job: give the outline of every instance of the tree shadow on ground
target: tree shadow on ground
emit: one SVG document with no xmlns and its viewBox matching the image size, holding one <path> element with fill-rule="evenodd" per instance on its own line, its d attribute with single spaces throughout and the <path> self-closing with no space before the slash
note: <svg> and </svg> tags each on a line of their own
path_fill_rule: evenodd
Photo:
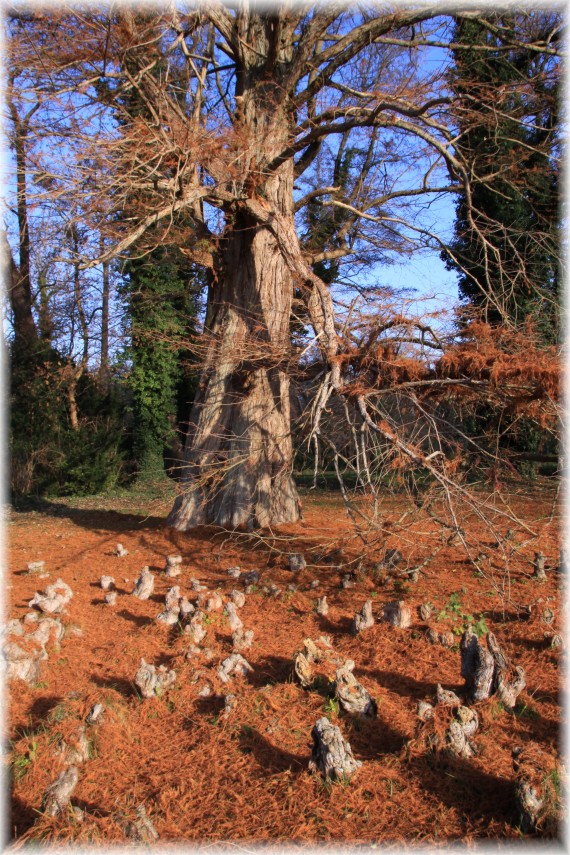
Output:
<svg viewBox="0 0 570 855">
<path fill-rule="evenodd" d="M 365 676 L 377 681 L 379 685 L 404 697 L 408 697 L 414 700 L 423 700 L 428 698 L 431 702 L 436 693 L 437 683 L 429 681 L 418 681 L 399 672 L 395 672 L 359 667 L 357 671 L 359 675 Z M 464 684 L 450 684 L 446 682 L 444 688 L 455 692 L 461 697 L 464 691 Z"/>
<path fill-rule="evenodd" d="M 217 694 L 213 694 L 205 697 L 198 697 L 194 702 L 194 709 L 202 716 L 219 716 L 225 708 L 225 697 Z"/>
<path fill-rule="evenodd" d="M 102 688 L 110 689 L 114 690 L 124 697 L 127 698 L 135 697 L 140 698 L 139 694 L 131 681 L 121 677 L 101 677 L 97 675 L 92 675 L 90 679 L 92 683 Z"/>
<path fill-rule="evenodd" d="M 342 726 L 356 758 L 363 761 L 372 760 L 377 760 L 379 756 L 400 753 L 409 738 L 409 734 L 405 734 L 396 729 L 380 716 L 373 718 L 366 718 L 355 714 L 341 713 Z"/>
<path fill-rule="evenodd" d="M 62 503 L 41 499 L 33 509 L 40 513 L 58 518 L 66 518 L 79 526 L 90 530 L 99 529 L 117 533 L 123 533 L 133 530 L 139 531 L 144 530 L 154 530 L 167 527 L 165 517 L 146 516 L 125 512 L 109 510 L 74 508 Z M 14 510 L 14 513 L 28 513 L 30 509 Z"/>
<path fill-rule="evenodd" d="M 163 665 L 169 668 L 173 668 L 178 658 L 177 656 L 163 652 L 159 654 L 154 663 L 158 667 Z"/>
<path fill-rule="evenodd" d="M 490 609 L 481 612 L 481 617 L 499 626 L 502 624 L 519 623 L 523 625 L 529 622 L 530 615 L 521 610 L 522 611 L 504 611 L 497 609 Z"/>
<path fill-rule="evenodd" d="M 72 800 L 72 805 L 79 808 L 88 814 L 94 817 L 108 817 L 113 815 L 113 811 L 102 807 L 97 804 L 73 797 Z"/>
<path fill-rule="evenodd" d="M 39 813 L 30 805 L 25 802 L 17 796 L 13 796 L 9 808 L 9 821 L 4 828 L 3 843 L 8 844 L 14 842 L 19 838 L 33 826 L 39 817 Z"/>
<path fill-rule="evenodd" d="M 120 609 L 122 610 L 116 612 L 117 615 L 136 624 L 136 626 L 141 627 L 152 624 L 153 622 L 151 618 L 144 616 L 139 616 L 132 613 L 125 609 Z"/>
<path fill-rule="evenodd" d="M 258 688 L 267 685 L 267 683 L 285 683 L 292 682 L 293 667 L 292 660 L 284 657 L 272 655 L 268 655 L 259 659 L 255 663 L 253 672 L 249 673 L 247 678 L 249 683 L 253 686 Z"/>
<path fill-rule="evenodd" d="M 516 644 L 531 650 L 549 651 L 551 643 L 549 639 L 532 639 L 518 638 Z M 554 649 L 552 649 L 552 654 L 556 656 Z"/>
<path fill-rule="evenodd" d="M 409 772 L 431 796 L 470 820 L 474 824 L 482 829 L 487 826 L 490 820 L 512 825 L 515 820 L 515 809 L 513 779 L 502 778 L 482 770 L 468 760 L 427 753 L 410 759 L 406 765 Z"/>
<path fill-rule="evenodd" d="M 342 617 L 334 621 L 330 620 L 327 616 L 320 615 L 316 615 L 320 630 L 327 633 L 335 635 L 341 635 L 352 634 L 353 620 L 348 617 Z"/>
<path fill-rule="evenodd" d="M 46 696 L 35 699 L 28 710 L 27 715 L 31 728 L 35 730 L 48 716 L 52 710 L 65 700 L 63 696 Z"/>
<path fill-rule="evenodd" d="M 239 748 L 242 753 L 251 754 L 264 772 L 269 775 L 277 774 L 289 770 L 295 774 L 300 774 L 306 770 L 310 755 L 309 748 L 306 755 L 299 755 L 284 750 L 271 742 L 256 729 L 248 726 L 241 728 L 239 735 Z"/>
</svg>

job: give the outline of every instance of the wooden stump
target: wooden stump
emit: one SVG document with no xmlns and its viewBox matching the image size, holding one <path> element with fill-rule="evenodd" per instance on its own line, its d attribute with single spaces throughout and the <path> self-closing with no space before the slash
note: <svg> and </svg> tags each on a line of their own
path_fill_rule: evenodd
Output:
<svg viewBox="0 0 570 855">
<path fill-rule="evenodd" d="M 444 647 L 450 649 L 455 645 L 456 641 L 455 637 L 453 632 L 447 631 L 449 632 L 444 632 L 439 635 L 439 643 Z"/>
<path fill-rule="evenodd" d="M 513 670 L 512 666 L 493 633 L 489 632 L 487 636 L 488 651 L 484 648 L 472 629 L 469 626 L 462 636 L 460 644 L 461 662 L 461 674 L 465 680 L 465 686 L 469 699 L 476 703 L 486 699 L 495 692 L 508 709 L 514 709 L 517 697 L 526 685 L 524 668 L 517 666 Z"/>
<path fill-rule="evenodd" d="M 547 825 L 553 826 L 550 830 L 556 832 L 560 817 L 560 807 L 557 789 L 557 771 L 555 761 L 533 743 L 529 743 L 523 748 L 517 747 L 513 749 L 513 768 L 515 773 L 514 790 L 515 799 L 520 817 L 522 830 L 526 832 L 540 829 Z"/>
<path fill-rule="evenodd" d="M 234 677 L 239 676 L 245 676 L 254 670 L 247 660 L 238 653 L 234 653 L 225 659 L 217 671 L 218 676 L 222 682 L 227 683 Z"/>
<path fill-rule="evenodd" d="M 67 745 L 64 739 L 60 741 L 58 748 L 58 752 L 61 756 L 63 763 L 67 766 L 79 766 L 85 762 L 91 757 L 92 747 L 90 740 L 87 738 L 84 725 L 79 729 L 71 745 Z"/>
<path fill-rule="evenodd" d="M 33 598 L 27 605 L 31 608 L 36 607 L 42 612 L 46 614 L 55 614 L 63 613 L 67 604 L 69 603 L 73 596 L 71 588 L 59 577 L 55 582 L 47 586 L 44 594 L 36 592 Z"/>
<path fill-rule="evenodd" d="M 539 582 L 546 581 L 547 576 L 545 570 L 545 557 L 543 553 L 539 551 L 535 553 L 534 564 L 534 569 L 533 578 Z"/>
<path fill-rule="evenodd" d="M 417 714 L 419 718 L 422 722 L 430 720 L 433 716 L 434 712 L 434 707 L 430 703 L 423 701 L 418 702 Z"/>
<path fill-rule="evenodd" d="M 227 719 L 236 708 L 238 703 L 237 697 L 233 693 L 228 693 L 224 698 L 224 706 L 223 717 Z"/>
<path fill-rule="evenodd" d="M 521 666 L 515 666 L 515 677 L 511 682 L 507 681 L 502 673 L 499 673 L 497 680 L 497 695 L 506 708 L 512 711 L 515 707 L 518 696 L 526 686 L 525 671 Z"/>
<path fill-rule="evenodd" d="M 165 610 L 157 615 L 155 619 L 158 622 L 163 623 L 168 626 L 173 626 L 179 621 L 180 617 L 180 610 L 177 604 L 175 607 Z"/>
<path fill-rule="evenodd" d="M 30 684 L 38 682 L 41 672 L 42 662 L 48 659 L 48 655 L 43 646 L 38 642 L 34 640 L 33 644 L 27 643 L 18 644 L 15 642 L 6 642 L 3 647 L 3 655 L 6 662 L 6 675 L 7 679 L 20 679 Z"/>
<path fill-rule="evenodd" d="M 383 612 L 383 620 L 387 622 L 391 625 L 398 628 L 408 628 L 411 624 L 411 609 L 406 605 L 404 601 L 396 601 L 384 605 Z"/>
<path fill-rule="evenodd" d="M 357 681 L 352 672 L 355 663 L 347 663 L 336 671 L 336 677 L 334 686 L 335 694 L 339 701 L 340 706 L 347 712 L 357 714 L 365 717 L 374 718 L 377 714 L 377 703 L 370 695 L 366 689 Z M 348 664 L 353 667 L 347 667 Z"/>
<path fill-rule="evenodd" d="M 59 644 L 63 638 L 65 633 L 65 628 L 59 619 L 42 615 L 37 622 L 37 627 L 34 632 L 30 633 L 27 637 L 36 641 L 44 647 L 51 639 L 58 650 Z"/>
<path fill-rule="evenodd" d="M 232 633 L 232 638 L 233 652 L 237 653 L 247 649 L 251 648 L 254 636 L 253 630 L 248 630 L 244 631 L 243 628 L 239 628 Z"/>
<path fill-rule="evenodd" d="M 87 724 L 91 725 L 96 724 L 101 722 L 104 711 L 104 705 L 98 702 L 93 705 L 85 720 Z"/>
<path fill-rule="evenodd" d="M 439 706 L 448 706 L 457 707 L 461 705 L 461 699 L 453 691 L 444 689 L 438 682 L 436 689 L 435 704 Z"/>
<path fill-rule="evenodd" d="M 322 676 L 332 683 L 332 677 L 337 667 L 343 665 L 343 660 L 336 655 L 327 637 L 321 636 L 316 642 L 309 638 L 303 640 L 303 649 L 295 654 L 293 665 L 294 676 L 303 688 L 311 689 L 316 681 L 318 668 L 323 672 Z"/>
<path fill-rule="evenodd" d="M 75 766 L 70 766 L 59 775 L 59 776 L 45 791 L 42 802 L 42 810 L 48 817 L 56 817 L 65 813 L 70 803 L 71 796 L 76 787 L 79 780 L 79 769 Z"/>
<path fill-rule="evenodd" d="M 154 577 L 148 566 L 142 568 L 139 578 L 136 581 L 132 595 L 141 600 L 146 600 L 150 597 L 154 590 Z"/>
<path fill-rule="evenodd" d="M 231 590 L 230 597 L 232 602 L 236 608 L 242 608 L 245 604 L 246 598 L 244 593 L 238 590 Z"/>
<path fill-rule="evenodd" d="M 168 590 L 165 596 L 165 605 L 167 610 L 179 608 L 180 592 L 180 587 L 177 585 L 168 589 Z"/>
<path fill-rule="evenodd" d="M 461 668 L 461 674 L 465 680 L 465 687 L 469 697 L 474 702 L 479 702 L 489 697 L 492 691 L 495 666 L 495 661 L 492 654 L 481 645 L 477 636 L 469 626 L 460 640 Z"/>
<path fill-rule="evenodd" d="M 228 602 L 224 609 L 224 613 L 227 617 L 230 629 L 233 633 L 243 628 L 243 623 L 237 614 L 236 607 L 233 602 Z"/>
<path fill-rule="evenodd" d="M 198 600 L 198 607 L 209 613 L 215 611 L 222 609 L 223 605 L 222 599 L 219 593 L 215 592 L 200 593 Z"/>
<path fill-rule="evenodd" d="M 180 597 L 179 604 L 180 616 L 183 620 L 194 614 L 195 610 L 195 606 L 190 602 L 186 596 Z"/>
<path fill-rule="evenodd" d="M 465 758 L 471 757 L 474 753 L 463 729 L 458 721 L 452 721 L 446 733 L 446 747 L 449 752 L 455 756 Z"/>
<path fill-rule="evenodd" d="M 194 645 L 200 644 L 200 642 L 206 637 L 206 631 L 202 624 L 203 613 L 197 610 L 192 616 L 187 626 L 185 627 L 184 632 L 190 636 Z"/>
<path fill-rule="evenodd" d="M 312 756 L 308 768 L 321 772 L 326 779 L 337 780 L 351 777 L 362 765 L 360 761 L 355 760 L 349 743 L 343 739 L 340 729 L 332 724 L 325 716 L 317 721 L 312 730 L 311 734 L 313 741 Z"/>
<path fill-rule="evenodd" d="M 298 572 L 306 568 L 306 563 L 305 559 L 303 555 L 298 553 L 288 555 L 288 567 L 291 572 Z"/>
<path fill-rule="evenodd" d="M 182 556 L 178 554 L 167 555 L 164 569 L 165 575 L 170 578 L 178 576 L 181 572 Z"/>
<path fill-rule="evenodd" d="M 499 698 L 508 710 L 513 710 L 519 694 L 526 687 L 525 673 L 524 669 L 520 666 L 515 667 L 513 679 L 509 679 L 509 675 L 513 675 L 513 669 L 510 662 L 500 647 L 496 638 L 493 633 L 489 632 L 487 636 L 487 643 L 494 660 L 495 666 L 493 681 L 493 692 L 496 692 Z"/>
<path fill-rule="evenodd" d="M 417 745 L 421 750 L 445 754 L 463 758 L 472 757 L 476 752 L 475 747 L 470 741 L 478 729 L 479 723 L 476 711 L 461 704 L 456 695 L 452 704 L 443 704 L 439 700 L 434 707 L 423 701 L 418 706 L 418 716 L 417 737 L 413 744 Z"/>
<path fill-rule="evenodd" d="M 127 821 L 124 826 L 125 835 L 131 840 L 136 843 L 149 844 L 159 839 L 159 836 L 150 819 L 147 815 L 145 807 L 141 803 L 136 811 L 136 818 L 132 821 Z"/>
<path fill-rule="evenodd" d="M 466 706 L 460 706 L 456 711 L 456 716 L 466 736 L 471 737 L 475 734 L 479 726 L 479 721 L 477 713 L 474 709 Z"/>
<path fill-rule="evenodd" d="M 134 679 L 134 683 L 139 689 L 143 698 L 151 698 L 160 694 L 176 681 L 176 674 L 174 670 L 169 670 L 164 666 L 159 666 L 158 669 L 153 665 L 147 664 L 142 657 L 140 665 Z"/>
<path fill-rule="evenodd" d="M 360 611 L 356 613 L 353 619 L 353 626 L 352 631 L 354 635 L 356 635 L 364 630 L 374 625 L 374 618 L 372 612 L 372 600 L 367 600 Z"/>
<path fill-rule="evenodd" d="M 44 573 L 45 567 L 45 561 L 41 560 L 40 561 L 30 562 L 27 565 L 27 574 L 31 575 Z"/>
</svg>

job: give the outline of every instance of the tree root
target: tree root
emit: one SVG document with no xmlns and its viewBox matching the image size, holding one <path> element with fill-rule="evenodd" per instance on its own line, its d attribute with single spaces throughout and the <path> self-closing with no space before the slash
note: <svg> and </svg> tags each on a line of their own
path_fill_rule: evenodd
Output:
<svg viewBox="0 0 570 855">
<path fill-rule="evenodd" d="M 148 566 L 142 568 L 139 578 L 136 581 L 132 595 L 141 600 L 148 600 L 154 590 L 154 577 Z"/>
<path fill-rule="evenodd" d="M 339 780 L 349 778 L 361 767 L 362 763 L 354 759 L 350 745 L 342 736 L 339 728 L 331 723 L 325 716 L 317 721 L 312 730 L 311 734 L 313 741 L 312 756 L 308 767 L 312 770 L 319 771 L 326 779 Z"/>
<path fill-rule="evenodd" d="M 372 612 L 372 600 L 367 600 L 360 611 L 356 613 L 353 619 L 353 624 L 352 631 L 354 635 L 356 635 L 364 630 L 373 626 L 374 624 L 374 618 Z"/>
<path fill-rule="evenodd" d="M 366 689 L 357 681 L 352 672 L 354 667 L 354 663 L 350 661 L 343 666 L 337 669 L 335 682 L 334 686 L 335 694 L 342 708 L 347 712 L 357 714 L 365 717 L 374 718 L 377 714 L 377 703 L 370 695 Z"/>
<path fill-rule="evenodd" d="M 410 608 L 406 605 L 404 601 L 396 601 L 384 605 L 383 610 L 383 620 L 387 622 L 391 625 L 398 628 L 407 628 L 411 625 L 412 619 L 412 613 Z"/>
<path fill-rule="evenodd" d="M 160 694 L 175 682 L 176 678 L 176 674 L 174 670 L 168 670 L 164 665 L 157 668 L 153 665 L 147 664 L 143 658 L 141 658 L 140 666 L 134 678 L 134 683 L 139 689 L 143 698 L 151 698 Z"/>
</svg>

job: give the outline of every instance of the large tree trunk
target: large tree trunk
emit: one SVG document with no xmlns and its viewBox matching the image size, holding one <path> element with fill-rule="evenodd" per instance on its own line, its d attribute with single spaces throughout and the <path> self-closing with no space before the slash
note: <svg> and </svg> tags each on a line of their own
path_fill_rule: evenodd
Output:
<svg viewBox="0 0 570 855">
<path fill-rule="evenodd" d="M 291 475 L 292 461 L 288 369 L 289 327 L 292 292 L 291 277 L 269 231 L 258 227 L 252 219 L 238 215 L 225 255 L 224 271 L 216 302 L 207 362 L 196 401 L 191 412 L 183 476 L 184 494 L 177 499 L 168 521 L 179 530 L 210 523 L 231 527 L 249 523 L 261 526 L 298 520 L 299 503 Z"/>
<path fill-rule="evenodd" d="M 299 517 L 299 501 L 292 477 L 288 359 L 290 348 L 290 319 L 293 289 L 292 275 L 272 230 L 252 215 L 246 204 L 237 203 L 227 214 L 228 224 L 219 257 L 219 268 L 211 291 L 209 349 L 197 397 L 191 412 L 182 477 L 183 493 L 176 501 L 168 522 L 181 531 L 202 524 L 215 524 L 232 528 L 243 524 L 263 527 L 273 524 L 295 522 Z M 245 196 L 258 200 L 270 211 L 286 218 L 293 228 L 293 163 L 287 162 L 260 186 L 261 165 L 268 162 L 286 138 L 288 127 L 285 114 L 278 111 L 260 85 L 242 96 L 242 124 L 251 142 L 240 168 Z"/>
</svg>

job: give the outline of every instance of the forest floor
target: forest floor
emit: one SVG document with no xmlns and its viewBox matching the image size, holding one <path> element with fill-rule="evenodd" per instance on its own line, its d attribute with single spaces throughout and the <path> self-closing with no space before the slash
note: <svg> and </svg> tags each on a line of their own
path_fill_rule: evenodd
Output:
<svg viewBox="0 0 570 855">
<path fill-rule="evenodd" d="M 413 583 L 405 577 L 369 570 L 388 548 L 398 546 L 407 563 L 421 561 L 432 547 L 421 529 L 398 544 L 389 538 L 367 561 L 350 589 L 339 586 L 344 573 L 355 568 L 359 552 L 338 493 L 304 493 L 304 520 L 295 527 L 283 528 L 272 542 L 225 534 L 211 528 L 181 534 L 164 525 L 172 497 L 136 495 L 45 502 L 40 510 L 7 513 L 7 618 L 23 618 L 34 593 L 61 577 L 74 593 L 62 619 L 67 631 L 58 648 L 49 643 L 38 683 L 10 682 L 5 761 L 11 771 L 12 805 L 8 831 L 15 849 L 26 842 L 94 844 L 127 843 L 125 828 L 142 803 L 159 836 L 159 845 L 236 842 L 243 848 L 255 843 L 403 844 L 554 839 L 559 831 L 551 820 L 532 832 L 522 832 L 514 802 L 513 747 L 534 745 L 557 759 L 562 718 L 563 654 L 550 644 L 553 634 L 564 632 L 558 520 L 550 517 L 551 495 L 538 489 L 535 495 L 514 497 L 519 513 L 539 536 L 522 549 L 527 559 L 512 562 L 507 577 L 497 559 L 489 574 L 479 574 L 459 546 L 445 546 Z M 477 705 L 480 723 L 473 757 L 461 759 L 425 747 L 417 702 L 432 701 L 438 683 L 461 694 L 459 638 L 468 621 L 494 632 L 506 655 L 525 669 L 527 685 L 512 713 L 493 697 Z M 189 638 L 178 627 L 155 622 L 167 591 L 175 583 L 191 599 L 190 578 L 195 578 L 227 600 L 231 591 L 245 586 L 226 572 L 237 564 L 243 573 L 256 568 L 261 575 L 239 612 L 245 628 L 254 630 L 253 646 L 243 654 L 254 670 L 224 686 L 215 671 L 232 650 L 231 631 L 221 609 L 205 615 L 206 645 L 213 659 L 186 660 Z M 377 718 L 363 720 L 342 711 L 324 687 L 307 691 L 292 679 L 293 658 L 305 639 L 328 635 L 337 654 L 355 661 L 354 674 L 378 703 Z M 84 811 L 82 821 L 71 812 L 54 819 L 41 812 L 42 795 L 63 769 L 58 744 L 72 744 L 94 703 L 105 706 L 102 720 L 85 728 L 91 747 L 70 802 Z M 339 727 L 362 766 L 350 780 L 332 784 L 310 769 L 312 725 L 324 715 Z M 370 597 L 376 619 L 387 601 L 404 600 L 412 609 L 412 627 L 401 630 L 379 621 L 356 637 L 350 632 L 354 615 Z M 176 670 L 176 683 L 160 696 L 144 700 L 133 683 L 141 659 Z M 154 593 L 144 602 L 132 596 L 133 584 L 146 564 L 155 576 Z M 119 598 L 115 606 L 106 605 L 99 580 L 106 573 L 114 577 Z M 175 552 L 183 557 L 181 576 L 174 580 L 164 577 L 165 557 Z M 546 555 L 547 581 L 532 579 L 532 558 L 537 548 Z M 452 647 L 428 643 L 427 626 L 456 636 Z M 304 553 L 308 566 L 296 574 L 287 569 L 286 553 Z M 27 573 L 27 562 L 45 560 L 46 579 Z M 316 599 L 326 594 L 330 609 L 326 618 L 315 613 Z M 428 601 L 435 607 L 430 622 L 422 621 L 417 608 Z M 237 697 L 236 709 L 224 716 L 224 697 L 229 691 Z M 530 618 L 514 607 L 513 603 L 532 605 Z M 113 554 L 118 541 L 129 551 L 124 558 Z M 393 518 L 401 516 L 401 503 L 394 499 Z M 481 531 L 481 542 L 492 551 L 488 533 Z M 266 590 L 272 582 L 281 589 L 275 594 Z"/>
</svg>

